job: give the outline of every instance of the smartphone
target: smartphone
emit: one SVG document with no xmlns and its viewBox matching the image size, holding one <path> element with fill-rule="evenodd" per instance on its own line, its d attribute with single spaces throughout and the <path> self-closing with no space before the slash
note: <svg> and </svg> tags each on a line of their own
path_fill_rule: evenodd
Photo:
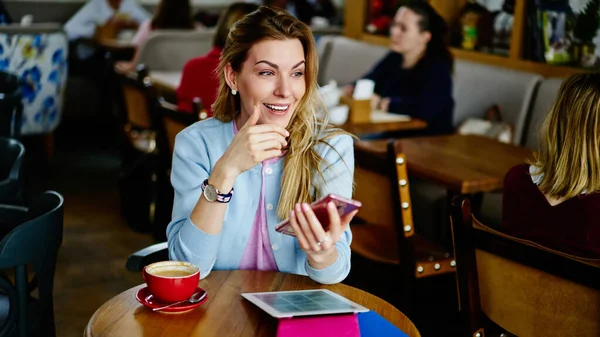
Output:
<svg viewBox="0 0 600 337">
<path fill-rule="evenodd" d="M 333 194 L 329 194 L 311 204 L 311 208 L 322 225 L 324 230 L 328 232 L 330 223 L 327 208 L 327 203 L 332 202 L 336 205 L 339 215 L 342 216 L 360 208 L 363 204 L 359 201 L 346 198 Z M 293 236 L 296 236 L 292 227 L 289 222 L 289 218 L 276 225 L 275 230 L 280 233 Z"/>
</svg>

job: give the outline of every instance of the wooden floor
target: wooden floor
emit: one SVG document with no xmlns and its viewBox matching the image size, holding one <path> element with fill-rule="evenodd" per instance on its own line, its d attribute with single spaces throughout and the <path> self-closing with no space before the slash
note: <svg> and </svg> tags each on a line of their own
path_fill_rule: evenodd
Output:
<svg viewBox="0 0 600 337">
<path fill-rule="evenodd" d="M 120 214 L 117 184 L 118 157 L 110 135 L 86 133 L 74 134 L 65 134 L 63 129 L 57 138 L 56 154 L 49 171 L 39 172 L 41 165 L 30 165 L 28 171 L 35 174 L 32 190 L 56 190 L 64 196 L 64 242 L 59 252 L 54 291 L 57 337 L 81 337 L 89 319 L 98 307 L 118 293 L 143 282 L 140 274 L 127 272 L 124 267 L 127 256 L 136 250 L 154 243 L 150 235 L 137 233 L 128 228 Z"/>
<path fill-rule="evenodd" d="M 31 163 L 26 171 L 36 176 L 28 185 L 30 190 L 39 191 L 54 189 L 65 197 L 65 219 L 64 242 L 60 250 L 54 290 L 57 337 L 80 337 L 89 319 L 98 307 L 117 294 L 143 282 L 140 274 L 126 271 L 124 265 L 129 254 L 154 242 L 151 235 L 138 233 L 129 228 L 120 214 L 117 178 L 119 166 L 118 152 L 114 136 L 111 132 L 95 133 L 88 130 L 90 124 L 65 126 L 57 131 L 56 154 L 49 170 L 40 171 L 44 166 Z M 422 290 L 423 296 L 419 300 L 422 314 L 411 318 L 424 337 L 432 336 L 453 335 L 451 326 L 456 305 L 455 289 L 452 276 L 433 282 Z M 395 277 L 383 270 L 375 275 L 369 275 L 365 280 L 360 261 L 353 256 L 353 270 L 345 283 L 368 291 L 387 300 L 393 304 L 392 295 L 402 285 L 388 282 Z M 111 126 L 103 126 L 109 131 Z"/>
</svg>

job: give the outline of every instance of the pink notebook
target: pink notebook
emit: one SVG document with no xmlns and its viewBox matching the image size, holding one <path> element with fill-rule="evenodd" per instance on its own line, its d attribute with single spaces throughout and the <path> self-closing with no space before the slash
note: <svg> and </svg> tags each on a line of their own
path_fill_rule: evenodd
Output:
<svg viewBox="0 0 600 337">
<path fill-rule="evenodd" d="M 360 337 L 360 333 L 357 316 L 356 314 L 347 314 L 345 315 L 336 315 L 320 316 L 304 317 L 284 318 L 279 320 L 276 337 L 328 337 L 332 336 L 341 337 Z"/>
</svg>

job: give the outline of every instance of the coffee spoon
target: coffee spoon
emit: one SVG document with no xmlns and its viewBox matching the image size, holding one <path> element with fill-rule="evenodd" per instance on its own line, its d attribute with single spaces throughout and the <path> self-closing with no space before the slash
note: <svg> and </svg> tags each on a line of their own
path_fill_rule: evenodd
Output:
<svg viewBox="0 0 600 337">
<path fill-rule="evenodd" d="M 154 311 L 157 311 L 170 307 L 186 302 L 189 302 L 193 304 L 202 301 L 206 296 L 206 291 L 202 291 L 204 292 L 197 292 L 192 295 L 189 299 L 169 304 L 169 305 L 151 309 Z"/>
</svg>

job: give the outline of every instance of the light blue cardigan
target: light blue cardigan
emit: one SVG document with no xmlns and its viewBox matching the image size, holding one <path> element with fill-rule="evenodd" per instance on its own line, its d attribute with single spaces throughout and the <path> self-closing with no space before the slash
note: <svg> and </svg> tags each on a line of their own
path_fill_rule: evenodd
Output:
<svg viewBox="0 0 600 337">
<path fill-rule="evenodd" d="M 260 164 L 238 176 L 234 184 L 234 195 L 227 208 L 221 234 L 214 235 L 207 234 L 194 225 L 189 217 L 201 194 L 201 184 L 209 175 L 218 159 L 222 156 L 234 137 L 233 122 L 223 123 L 213 118 L 191 125 L 177 135 L 174 150 L 171 177 L 171 181 L 175 191 L 172 220 L 167 229 L 169 253 L 170 259 L 188 261 L 199 266 L 202 279 L 213 270 L 233 270 L 238 268 L 250 235 L 258 205 L 262 181 Z M 352 235 L 349 228 L 342 235 L 336 246 L 338 253 L 338 260 L 325 269 L 317 270 L 309 265 L 306 254 L 300 248 L 296 238 L 276 232 L 274 228 L 281 220 L 276 213 L 281 187 L 283 159 L 271 166 L 272 174 L 265 174 L 265 206 L 270 204 L 274 207 L 267 207 L 267 219 L 270 242 L 279 271 L 298 274 L 307 275 L 315 281 L 326 284 L 342 282 L 350 271 L 350 246 Z M 326 184 L 317 173 L 313 179 L 313 186 L 318 186 L 316 195 L 317 199 L 329 193 L 334 193 L 348 198 L 352 196 L 354 163 L 353 140 L 349 135 L 340 135 L 327 140 L 336 150 L 325 144 L 317 144 L 317 151 L 325 159 L 322 169 Z"/>
</svg>

